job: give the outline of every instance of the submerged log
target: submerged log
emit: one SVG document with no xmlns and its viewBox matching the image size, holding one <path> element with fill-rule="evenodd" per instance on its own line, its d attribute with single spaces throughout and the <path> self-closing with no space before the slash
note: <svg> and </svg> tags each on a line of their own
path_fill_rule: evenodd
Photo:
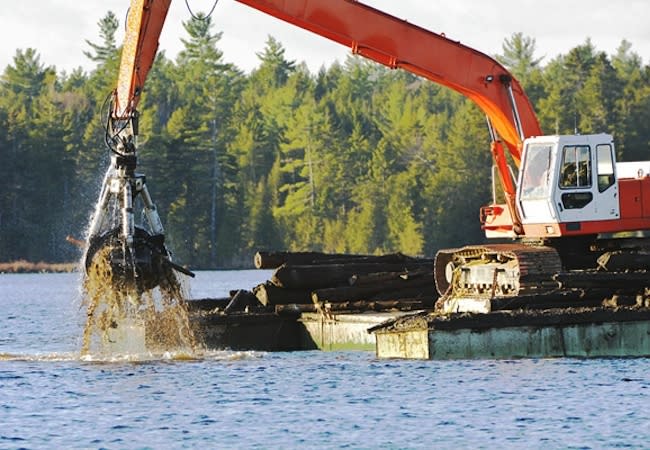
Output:
<svg viewBox="0 0 650 450">
<path fill-rule="evenodd" d="M 341 264 L 311 265 L 294 266 L 290 265 L 283 265 L 276 270 L 271 279 L 272 283 L 279 287 L 295 289 L 315 289 L 348 285 L 350 276 L 378 272 L 391 272 L 425 270 L 433 271 L 432 262 L 421 262 L 410 262 L 387 264 L 359 263 Z"/>
</svg>

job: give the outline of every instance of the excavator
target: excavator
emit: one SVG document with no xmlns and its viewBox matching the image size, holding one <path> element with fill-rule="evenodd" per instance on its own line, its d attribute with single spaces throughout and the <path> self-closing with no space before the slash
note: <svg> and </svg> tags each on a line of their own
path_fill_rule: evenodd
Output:
<svg viewBox="0 0 650 450">
<path fill-rule="evenodd" d="M 393 69 L 401 69 L 457 91 L 471 100 L 486 114 L 493 165 L 493 201 L 480 209 L 479 220 L 487 238 L 497 238 L 497 242 L 440 250 L 435 257 L 433 275 L 440 298 L 436 305 L 444 312 L 490 312 L 500 299 L 537 298 L 596 286 L 638 290 L 650 285 L 645 272 L 650 266 L 650 161 L 617 163 L 614 142 L 610 134 L 543 135 L 532 104 L 520 84 L 504 66 L 491 57 L 462 44 L 354 0 L 234 0 L 350 48 L 353 53 Z M 171 0 L 131 0 L 117 86 L 113 94 L 105 135 L 112 157 L 88 235 L 87 266 L 101 249 L 109 247 L 112 270 L 144 289 L 155 287 L 173 270 L 187 271 L 173 262 L 164 242 L 163 227 L 142 175 L 135 172 L 137 165 L 137 106 L 156 53 L 159 38 Z M 140 197 L 148 226 L 134 226 L 134 204 Z"/>
</svg>

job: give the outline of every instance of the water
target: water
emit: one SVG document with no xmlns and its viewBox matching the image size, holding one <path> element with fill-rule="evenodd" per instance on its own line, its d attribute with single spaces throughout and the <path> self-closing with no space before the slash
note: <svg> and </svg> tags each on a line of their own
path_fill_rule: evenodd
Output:
<svg viewBox="0 0 650 450">
<path fill-rule="evenodd" d="M 297 352 L 281 353 L 210 351 L 193 360 L 180 360 L 172 356 L 149 360 L 80 358 L 81 335 L 85 319 L 77 294 L 78 276 L 72 274 L 0 275 L 0 448 L 451 448 L 649 448 L 650 433 L 650 359 L 471 361 L 383 361 L 366 352 Z M 226 296 L 229 289 L 248 288 L 269 277 L 265 271 L 200 272 L 191 285 L 192 298 Z"/>
</svg>

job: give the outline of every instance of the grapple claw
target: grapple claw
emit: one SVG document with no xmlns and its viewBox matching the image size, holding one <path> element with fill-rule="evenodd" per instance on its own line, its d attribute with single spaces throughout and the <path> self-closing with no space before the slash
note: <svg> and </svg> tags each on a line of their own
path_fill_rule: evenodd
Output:
<svg viewBox="0 0 650 450">
<path fill-rule="evenodd" d="M 152 289 L 169 281 L 174 267 L 170 260 L 170 254 L 164 244 L 164 235 L 152 235 L 140 227 L 136 227 L 132 246 L 127 245 L 121 237 L 119 228 L 115 228 L 90 240 L 84 263 L 87 272 L 92 269 L 93 263 L 107 263 L 110 268 L 110 279 L 115 289 L 119 290 L 130 287 L 134 287 L 140 292 Z M 104 261 L 98 260 L 104 257 Z"/>
</svg>

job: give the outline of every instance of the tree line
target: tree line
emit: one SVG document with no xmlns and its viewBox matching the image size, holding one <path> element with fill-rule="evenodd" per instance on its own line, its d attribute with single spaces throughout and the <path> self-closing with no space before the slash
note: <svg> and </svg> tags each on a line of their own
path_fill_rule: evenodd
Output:
<svg viewBox="0 0 650 450">
<path fill-rule="evenodd" d="M 413 255 L 433 255 L 437 249 L 484 241 L 477 211 L 491 199 L 491 159 L 484 115 L 470 101 L 447 89 L 403 71 L 393 71 L 354 56 L 311 73 L 304 64 L 287 59 L 282 44 L 270 36 L 258 55 L 259 65 L 248 74 L 225 60 L 218 44 L 222 34 L 215 31 L 209 17 L 201 16 L 185 21 L 184 48 L 174 60 L 160 52 L 151 71 L 140 106 L 139 163 L 162 218 L 175 260 L 195 268 L 238 267 L 249 265 L 256 250 L 303 250 L 373 254 L 398 251 Z M 0 260 L 69 261 L 79 257 L 79 251 L 64 240 L 67 235 L 83 237 L 108 160 L 104 137 L 106 99 L 115 85 L 120 53 L 115 41 L 118 19 L 110 12 L 99 21 L 99 41 L 88 43 L 87 57 L 94 63 L 94 69 L 58 73 L 55 67 L 43 65 L 36 49 L 19 49 L 0 77 Z M 614 56 L 597 50 L 589 40 L 544 64 L 535 54 L 535 40 L 517 32 L 504 41 L 502 55 L 496 55 L 525 87 L 546 133 L 613 133 L 619 160 L 650 159 L 650 69 L 624 40 Z"/>
</svg>

